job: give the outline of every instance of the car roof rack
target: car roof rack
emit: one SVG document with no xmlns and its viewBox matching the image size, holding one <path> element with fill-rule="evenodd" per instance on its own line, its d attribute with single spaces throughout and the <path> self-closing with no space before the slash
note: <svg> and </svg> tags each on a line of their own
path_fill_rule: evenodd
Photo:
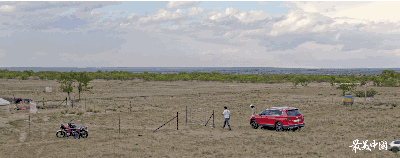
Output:
<svg viewBox="0 0 400 158">
<path fill-rule="evenodd" d="M 289 109 L 298 109 L 293 107 L 288 107 L 284 106 L 286 107 L 272 107 L 268 109 L 286 109 L 284 110 Z"/>
</svg>

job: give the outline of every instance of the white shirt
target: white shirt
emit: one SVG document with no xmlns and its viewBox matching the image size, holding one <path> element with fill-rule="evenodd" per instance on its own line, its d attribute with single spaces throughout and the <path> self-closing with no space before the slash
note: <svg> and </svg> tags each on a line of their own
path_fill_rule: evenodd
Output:
<svg viewBox="0 0 400 158">
<path fill-rule="evenodd" d="M 225 109 L 223 113 L 223 114 L 225 118 L 229 118 L 230 111 L 226 109 Z"/>
</svg>

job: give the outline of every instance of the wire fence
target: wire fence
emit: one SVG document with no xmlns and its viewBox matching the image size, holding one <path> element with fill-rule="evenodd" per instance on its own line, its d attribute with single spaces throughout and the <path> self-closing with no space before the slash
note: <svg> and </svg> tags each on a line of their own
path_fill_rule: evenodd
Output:
<svg viewBox="0 0 400 158">
<path fill-rule="evenodd" d="M 187 119 L 190 124 L 197 125 L 202 125 L 206 126 L 207 122 L 210 121 L 211 118 L 213 123 L 208 125 L 214 127 L 214 111 L 210 109 L 200 108 L 190 108 L 188 112 L 189 112 L 189 116 L 188 119 Z"/>
<path fill-rule="evenodd" d="M 176 118 L 177 122 L 177 131 L 178 129 L 178 121 L 179 123 L 178 118 L 178 113 L 177 111 L 177 115 L 173 118 L 162 125 L 152 132 L 154 133 L 155 132 L 162 127 L 171 121 Z"/>
</svg>

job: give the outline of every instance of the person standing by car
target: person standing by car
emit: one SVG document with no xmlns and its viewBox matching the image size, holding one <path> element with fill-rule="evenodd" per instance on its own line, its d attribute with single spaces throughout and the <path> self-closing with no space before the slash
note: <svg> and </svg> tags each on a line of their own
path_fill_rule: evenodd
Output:
<svg viewBox="0 0 400 158">
<path fill-rule="evenodd" d="M 252 113 L 253 111 L 252 116 L 255 115 L 256 115 L 256 111 L 255 107 L 251 104 L 250 106 L 252 109 Z"/>
<path fill-rule="evenodd" d="M 230 116 L 229 117 L 230 113 L 230 112 L 231 111 L 227 110 L 227 107 L 225 105 L 223 114 L 225 119 L 223 128 L 223 130 L 226 124 L 227 124 L 229 128 L 230 131 L 231 129 L 229 122 Z"/>
</svg>

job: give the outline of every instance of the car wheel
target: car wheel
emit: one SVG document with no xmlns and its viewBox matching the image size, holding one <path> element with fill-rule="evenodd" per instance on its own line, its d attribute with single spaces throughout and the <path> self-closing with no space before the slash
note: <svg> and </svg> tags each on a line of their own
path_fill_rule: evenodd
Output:
<svg viewBox="0 0 400 158">
<path fill-rule="evenodd" d="M 280 122 L 278 122 L 275 124 L 275 128 L 277 132 L 279 132 L 283 130 L 282 123 Z"/>
<path fill-rule="evenodd" d="M 392 152 L 397 153 L 399 150 L 399 148 L 397 147 L 393 147 L 392 150 Z"/>
<path fill-rule="evenodd" d="M 256 120 L 252 120 L 251 123 L 251 125 L 253 129 L 257 129 L 259 126 L 257 121 Z"/>
</svg>

